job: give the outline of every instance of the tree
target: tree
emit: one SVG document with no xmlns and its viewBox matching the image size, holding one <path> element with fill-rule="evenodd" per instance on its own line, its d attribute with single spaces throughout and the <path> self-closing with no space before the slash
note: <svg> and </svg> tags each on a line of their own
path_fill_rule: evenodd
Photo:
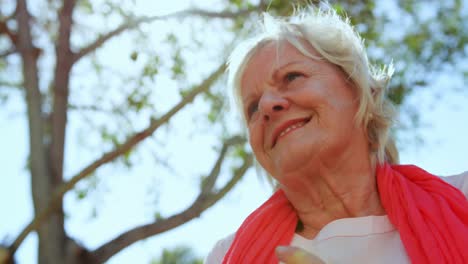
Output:
<svg viewBox="0 0 468 264">
<path fill-rule="evenodd" d="M 203 263 L 202 259 L 197 259 L 197 258 L 193 256 L 193 253 L 190 248 L 186 247 L 178 247 L 171 250 L 164 250 L 160 258 L 161 259 L 154 260 L 150 263 L 153 264 L 201 264 Z"/>
<path fill-rule="evenodd" d="M 111 147 L 71 176 L 64 176 L 65 140 L 71 112 L 90 110 L 104 112 L 118 119 L 118 124 L 130 124 L 136 120 L 128 121 L 131 115 L 148 110 L 154 110 L 154 106 L 149 101 L 149 91 L 144 91 L 145 83 L 153 81 L 161 67 L 157 55 L 134 51 L 128 56 L 135 62 L 139 56 L 147 56 L 146 62 L 136 74 L 124 77 L 135 81 L 135 88 L 129 89 L 122 80 L 119 91 L 126 93 L 124 105 L 106 109 L 100 101 L 83 107 L 83 100 L 72 102 L 74 69 L 83 60 L 91 61 L 97 75 L 103 75 L 103 67 L 97 58 L 99 51 L 112 39 L 124 33 L 141 28 L 144 23 L 187 16 L 217 19 L 232 19 L 237 16 L 248 15 L 260 7 L 255 6 L 235 11 L 212 12 L 195 9 L 191 9 L 164 16 L 136 16 L 131 9 L 125 10 L 119 6 L 118 2 L 104 1 L 97 4 L 86 1 L 50 1 L 37 4 L 19 0 L 14 8 L 5 3 L 5 10 L 11 9 L 10 14 L 2 14 L 1 32 L 10 46 L 1 52 L 5 71 L 15 67 L 22 70 L 21 76 L 3 76 L 2 86 L 16 86 L 25 93 L 30 140 L 29 168 L 31 176 L 35 218 L 8 247 L 4 258 L 10 260 L 26 236 L 32 231 L 37 231 L 39 238 L 39 263 L 102 263 L 128 245 L 145 238 L 174 228 L 196 217 L 224 196 L 239 180 L 252 163 L 252 155 L 238 150 L 235 159 L 239 162 L 232 169 L 230 178 L 222 185 L 215 185 L 223 166 L 228 156 L 233 156 L 233 147 L 239 149 L 246 140 L 240 135 L 224 135 L 218 145 L 218 155 L 211 170 L 201 181 L 199 194 L 186 209 L 167 217 L 157 215 L 154 222 L 133 228 L 121 234 L 111 241 L 92 251 L 87 250 L 67 236 L 64 226 L 65 217 L 62 197 L 81 180 L 92 175 L 99 168 L 118 159 L 125 164 L 130 165 L 132 152 L 138 143 L 150 137 L 156 130 L 170 122 L 178 112 L 185 108 L 199 95 L 213 96 L 210 91 L 225 70 L 224 61 L 217 61 L 218 65 L 203 81 L 190 82 L 181 77 L 188 75 L 183 71 L 184 60 L 180 47 L 174 47 L 170 71 L 175 79 L 180 79 L 179 84 L 187 87 L 180 89 L 179 101 L 162 114 L 147 115 L 146 127 L 139 129 L 130 126 L 112 131 L 105 125 L 99 131 L 103 144 Z M 90 34 L 78 34 L 85 26 L 80 24 L 80 19 L 94 19 L 101 22 L 121 20 L 120 25 L 104 32 L 96 32 L 91 40 L 86 39 Z M 177 37 L 173 34 L 167 34 L 169 44 L 177 45 Z M 44 74 L 40 69 L 41 64 L 51 61 L 54 66 L 46 69 Z M 47 73 L 53 77 L 44 87 L 40 82 L 47 82 Z M 13 62 L 15 57 L 22 60 L 18 66 Z M 9 85 L 18 77 L 18 85 Z M 33 11 L 47 13 L 44 17 Z M 46 41 L 44 45 L 38 44 L 39 41 Z M 73 41 L 74 35 L 79 40 Z"/>
<path fill-rule="evenodd" d="M 15 239 L 5 242 L 0 251 L 0 260 L 12 261 L 16 251 L 29 233 L 36 231 L 39 238 L 39 263 L 102 263 L 126 247 L 140 240 L 171 230 L 193 219 L 217 202 L 237 183 L 252 164 L 252 155 L 245 147 L 245 137 L 224 113 L 227 107 L 222 82 L 226 54 L 238 40 L 249 33 L 250 26 L 264 9 L 279 15 L 291 14 L 293 7 L 288 1 L 259 1 L 255 4 L 238 0 L 220 1 L 217 7 L 193 8 L 162 15 L 146 15 L 131 1 L 101 0 L 34 1 L 18 0 L 14 3 L 0 3 L 0 43 L 4 43 L 0 52 L 0 98 L 11 101 L 14 93 L 23 95 L 29 127 L 29 150 L 28 169 L 31 176 L 34 218 Z M 74 192 L 84 200 L 94 184 L 79 186 L 87 180 L 106 178 L 98 173 L 106 166 L 136 168 L 135 159 L 150 151 L 149 145 L 138 144 L 144 141 L 160 147 L 155 155 L 159 168 L 174 168 L 185 161 L 170 161 L 163 149 L 169 139 L 175 140 L 171 126 L 185 121 L 177 118 L 188 110 L 202 112 L 201 129 L 192 133 L 204 134 L 209 126 L 213 149 L 212 166 L 208 173 L 201 172 L 198 196 L 182 211 L 166 216 L 156 212 L 154 221 L 128 230 L 93 250 L 88 249 L 69 236 L 64 226 L 65 220 L 64 198 L 67 193 Z M 436 74 L 444 68 L 458 63 L 460 56 L 466 53 L 467 34 L 466 17 L 461 8 L 466 2 L 457 0 L 432 4 L 432 19 L 425 19 L 419 7 L 424 3 L 416 1 L 394 1 L 389 12 L 383 12 L 380 2 L 371 0 L 361 1 L 348 0 L 330 4 L 340 12 L 347 13 L 366 40 L 371 59 L 380 63 L 389 63 L 390 58 L 401 58 L 396 77 L 390 86 L 389 97 L 404 110 L 405 116 L 416 118 L 404 100 L 414 89 L 426 86 L 431 79 L 427 72 Z M 70 154 L 65 147 L 70 145 L 83 146 L 92 160 L 73 171 L 66 166 Z M 389 29 L 403 17 L 413 26 L 394 36 Z M 80 143 L 80 138 L 69 139 L 70 129 L 81 131 L 80 137 L 101 139 L 95 144 Z M 107 63 L 110 49 L 116 49 L 125 67 L 120 67 Z M 166 30 L 175 24 L 186 25 L 186 32 Z M 198 68 L 198 61 L 206 59 L 203 69 Z M 174 89 L 163 89 L 168 83 Z M 304 5 L 304 1 L 296 1 L 296 5 Z M 213 40 L 214 31 L 218 37 Z"/>
</svg>

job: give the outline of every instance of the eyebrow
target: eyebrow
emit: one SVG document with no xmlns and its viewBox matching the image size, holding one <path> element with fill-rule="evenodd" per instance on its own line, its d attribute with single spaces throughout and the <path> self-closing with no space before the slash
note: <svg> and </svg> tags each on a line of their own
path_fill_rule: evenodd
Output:
<svg viewBox="0 0 468 264">
<path fill-rule="evenodd" d="M 303 60 L 296 60 L 294 61 L 289 62 L 286 64 L 282 65 L 274 70 L 272 77 L 273 80 L 278 80 L 279 78 L 279 76 L 278 76 L 282 70 L 283 71 L 286 67 L 287 68 L 293 65 L 300 64 L 306 64 L 305 62 L 307 61 Z"/>
<path fill-rule="evenodd" d="M 293 65 L 300 64 L 305 64 L 306 61 L 304 60 L 294 60 L 296 61 L 292 61 L 280 66 L 273 71 L 272 77 L 268 82 L 274 81 L 272 82 L 274 82 L 279 79 L 279 75 L 281 71 Z M 246 104 L 251 101 L 252 95 L 250 95 L 242 99 L 242 104 L 244 108 L 244 109 L 249 106 Z"/>
</svg>

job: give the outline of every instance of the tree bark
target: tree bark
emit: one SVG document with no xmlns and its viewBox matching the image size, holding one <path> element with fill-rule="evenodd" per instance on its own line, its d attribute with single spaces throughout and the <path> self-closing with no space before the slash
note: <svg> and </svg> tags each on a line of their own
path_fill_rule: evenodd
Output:
<svg viewBox="0 0 468 264">
<path fill-rule="evenodd" d="M 30 16 L 27 9 L 27 5 L 25 0 L 19 0 L 17 3 L 17 9 L 16 16 L 18 24 L 18 49 L 21 55 L 24 82 L 28 111 L 28 116 L 30 143 L 30 162 L 31 184 L 33 199 L 34 209 L 36 213 L 41 211 L 48 206 L 50 195 L 53 191 L 50 179 L 50 173 L 48 155 L 48 147 L 45 135 L 45 125 L 42 107 L 42 96 L 39 87 L 38 69 L 37 62 L 38 57 L 37 48 L 34 47 L 30 30 Z M 51 220 L 43 225 L 38 229 L 39 241 L 39 263 L 62 263 L 62 245 L 57 238 L 61 238 L 64 231 L 57 228 L 55 219 L 51 218 Z"/>
<path fill-rule="evenodd" d="M 70 74 L 73 64 L 73 55 L 70 48 L 70 38 L 72 26 L 72 15 L 75 4 L 75 0 L 65 0 L 58 15 L 59 21 L 59 32 L 56 47 L 56 60 L 53 89 L 53 103 L 51 117 L 51 138 L 49 154 L 50 182 L 51 188 L 54 192 L 63 182 L 63 170 L 65 143 L 66 129 L 67 121 Z M 45 224 L 50 226 L 49 233 L 39 239 L 41 243 L 54 245 L 56 253 L 53 259 L 48 259 L 46 263 L 65 263 L 65 259 L 70 259 L 67 256 L 67 245 L 68 241 L 64 226 L 63 196 L 59 200 L 57 208 Z M 42 251 L 38 253 L 41 259 Z"/>
</svg>

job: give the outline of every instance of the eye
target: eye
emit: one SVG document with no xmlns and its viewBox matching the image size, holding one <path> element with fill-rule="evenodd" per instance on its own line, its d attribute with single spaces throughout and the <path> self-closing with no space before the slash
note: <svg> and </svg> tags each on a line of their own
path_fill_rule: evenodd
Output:
<svg viewBox="0 0 468 264">
<path fill-rule="evenodd" d="M 284 81 L 287 83 L 289 83 L 300 77 L 301 77 L 305 76 L 301 73 L 297 72 L 288 72 L 284 77 Z"/>
<path fill-rule="evenodd" d="M 249 119 L 251 118 L 254 113 L 258 111 L 258 103 L 257 101 L 253 101 L 252 104 L 251 102 L 247 108 L 247 115 Z"/>
</svg>

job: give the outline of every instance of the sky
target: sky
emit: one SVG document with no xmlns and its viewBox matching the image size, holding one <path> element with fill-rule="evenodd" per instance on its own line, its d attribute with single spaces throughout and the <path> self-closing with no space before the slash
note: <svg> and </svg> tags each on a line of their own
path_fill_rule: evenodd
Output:
<svg viewBox="0 0 468 264">
<path fill-rule="evenodd" d="M 122 168 L 118 170 L 106 167 L 101 169 L 100 174 L 112 174 L 111 181 L 103 181 L 99 191 L 84 200 L 78 200 L 72 191 L 66 198 L 66 207 L 70 214 L 67 218 L 67 230 L 72 237 L 92 248 L 96 247 L 111 238 L 118 233 L 139 224 L 143 224 L 153 219 L 151 208 L 161 207 L 164 213 L 170 214 L 184 208 L 196 195 L 194 185 L 198 183 L 198 178 L 191 177 L 194 171 L 202 173 L 210 168 L 211 164 L 205 161 L 213 158 L 214 152 L 205 149 L 213 144 L 213 139 L 200 137 L 199 140 L 189 140 L 177 143 L 169 143 L 166 150 L 171 156 L 186 161 L 172 173 L 163 172 L 167 180 L 159 182 L 155 180 L 159 175 L 151 164 L 155 161 L 147 157 L 139 157 L 137 167 L 130 178 L 128 171 Z M 462 79 L 448 70 L 434 80 L 430 89 L 416 90 L 408 99 L 408 103 L 415 106 L 421 118 L 421 126 L 404 131 L 404 140 L 399 142 L 400 158 L 402 164 L 415 164 L 437 175 L 446 176 L 460 173 L 468 170 L 467 152 L 468 148 L 468 103 L 468 90 Z M 271 192 L 271 188 L 251 169 L 237 186 L 220 202 L 205 212 L 198 218 L 179 228 L 134 244 L 111 259 L 107 263 L 148 263 L 151 258 L 158 257 L 163 249 L 183 245 L 193 248 L 198 256 L 205 256 L 216 241 L 234 232 L 246 216 L 263 202 Z M 8 101 L 10 112 L 0 111 L 0 163 L 2 170 L 0 177 L 0 209 L 2 213 L 0 220 L 0 241 L 14 238 L 32 217 L 29 176 L 25 170 L 28 146 L 27 124 L 23 115 L 25 110 L 20 93 L 16 94 Z M 33 233 L 27 239 L 17 253 L 18 263 L 35 263 L 37 239 Z M 171 1 L 173 5 L 165 9 L 161 9 L 161 3 L 149 1 L 141 1 L 141 8 L 147 12 L 169 12 L 184 8 L 188 1 Z M 73 171 L 92 158 L 87 157 L 74 146 L 70 146 L 71 160 L 67 166 L 68 170 Z M 178 128 L 180 137 L 190 137 L 190 133 L 183 126 Z M 189 115 L 182 115 L 181 119 L 192 125 L 196 125 Z M 153 195 L 152 190 L 155 185 L 158 190 L 158 195 Z M 93 217 L 93 210 L 99 210 L 98 217 Z M 216 1 L 205 1 L 208 6 Z M 423 140 L 419 144 L 416 136 Z M 435 95 L 434 90 L 442 91 Z"/>
</svg>

